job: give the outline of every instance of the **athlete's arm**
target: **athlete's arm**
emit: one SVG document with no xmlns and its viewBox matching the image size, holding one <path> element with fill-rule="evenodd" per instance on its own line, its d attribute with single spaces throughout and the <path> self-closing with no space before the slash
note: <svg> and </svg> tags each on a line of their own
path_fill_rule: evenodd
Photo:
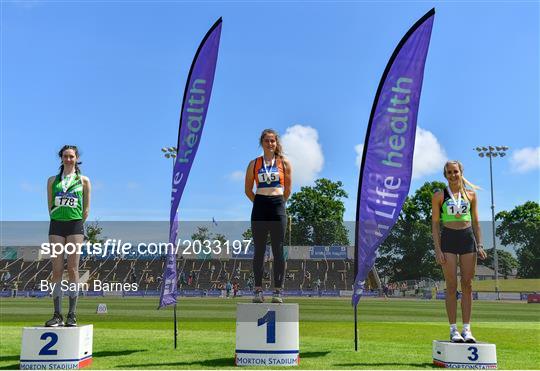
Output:
<svg viewBox="0 0 540 371">
<path fill-rule="evenodd" d="M 253 176 L 254 164 L 254 160 L 251 160 L 249 164 L 246 171 L 245 180 L 245 193 L 248 198 L 253 202 L 255 198 L 255 193 L 253 192 L 254 174 Z"/>
<path fill-rule="evenodd" d="M 478 213 L 478 209 L 477 211 L 478 205 L 476 192 L 470 190 L 469 195 L 471 199 L 471 210 L 472 224 L 475 237 L 478 248 L 478 257 L 483 261 L 487 256 L 487 255 L 483 248 L 482 243 L 482 234 L 479 222 Z"/>
<path fill-rule="evenodd" d="M 432 236 L 434 244 L 435 254 L 436 260 L 438 264 L 445 264 L 446 261 L 445 256 L 441 249 L 440 223 L 440 208 L 442 204 L 443 198 L 443 192 L 436 192 L 432 198 Z"/>
<path fill-rule="evenodd" d="M 83 221 L 86 221 L 89 215 L 90 208 L 91 188 L 91 184 L 89 178 L 85 176 L 82 176 L 83 190 Z"/>
<path fill-rule="evenodd" d="M 47 193 L 48 209 L 49 214 L 52 208 L 53 204 L 52 186 L 55 179 L 55 176 L 52 176 L 48 178 L 47 185 Z"/>
<path fill-rule="evenodd" d="M 285 171 L 284 194 L 284 200 L 287 201 L 290 196 L 291 192 L 292 184 L 292 173 L 293 173 L 290 161 L 288 159 L 284 158 L 283 157 L 283 162 L 285 166 L 284 173 Z"/>
</svg>

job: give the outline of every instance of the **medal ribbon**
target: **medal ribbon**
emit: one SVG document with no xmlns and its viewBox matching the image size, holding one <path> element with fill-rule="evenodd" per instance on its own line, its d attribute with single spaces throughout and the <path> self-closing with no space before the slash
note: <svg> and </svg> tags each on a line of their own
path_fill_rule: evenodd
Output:
<svg viewBox="0 0 540 371">
<path fill-rule="evenodd" d="M 451 187 L 447 187 L 447 190 L 452 200 L 456 206 L 457 208 L 456 217 L 460 218 L 460 214 L 461 200 L 461 191 L 458 192 L 458 198 L 456 202 L 456 200 L 450 188 Z"/>
<path fill-rule="evenodd" d="M 65 194 L 74 181 L 76 177 L 76 173 L 67 176 L 64 176 L 64 174 L 62 174 L 61 179 L 61 184 L 64 195 Z"/>
<path fill-rule="evenodd" d="M 275 155 L 272 159 L 272 161 L 269 170 L 267 170 L 266 163 L 265 159 L 264 161 L 264 155 L 263 157 L 263 168 L 267 176 L 267 180 L 266 183 L 269 184 L 271 183 L 271 180 L 270 175 L 273 167 L 275 163 Z"/>
</svg>

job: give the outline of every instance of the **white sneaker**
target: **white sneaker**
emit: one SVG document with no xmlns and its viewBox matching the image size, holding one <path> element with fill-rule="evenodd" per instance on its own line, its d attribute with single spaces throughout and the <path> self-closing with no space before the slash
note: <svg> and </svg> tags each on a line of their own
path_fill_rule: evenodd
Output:
<svg viewBox="0 0 540 371">
<path fill-rule="evenodd" d="M 450 331 L 450 338 L 451 342 L 456 343 L 462 343 L 466 341 L 464 339 L 457 329 L 454 329 Z"/>
<path fill-rule="evenodd" d="M 461 335 L 463 339 L 466 343 L 476 343 L 476 340 L 472 333 L 470 329 L 464 329 L 461 334 Z"/>
<path fill-rule="evenodd" d="M 275 290 L 273 294 L 272 301 L 272 303 L 283 303 L 283 299 L 281 290 Z"/>
<path fill-rule="evenodd" d="M 264 298 L 262 290 L 256 290 L 254 294 L 254 296 L 252 300 L 253 303 L 262 303 L 264 302 Z"/>
</svg>

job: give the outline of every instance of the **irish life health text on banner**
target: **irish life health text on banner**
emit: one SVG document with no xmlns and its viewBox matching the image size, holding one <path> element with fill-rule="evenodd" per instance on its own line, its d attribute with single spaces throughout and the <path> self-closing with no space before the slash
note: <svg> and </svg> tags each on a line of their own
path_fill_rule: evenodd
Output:
<svg viewBox="0 0 540 371">
<path fill-rule="evenodd" d="M 424 67 L 429 45 L 434 16 L 433 8 L 411 28 L 399 43 L 387 65 L 378 88 L 372 109 L 367 131 L 360 173 L 357 207 L 356 230 L 356 274 L 353 298 L 353 306 L 357 304 L 362 293 L 364 282 L 375 261 L 377 249 L 387 236 L 397 219 L 409 190 L 411 178 L 417 117 L 423 78 Z"/>
<path fill-rule="evenodd" d="M 182 194 L 201 139 L 211 94 L 217 61 L 222 22 L 221 17 L 212 27 L 205 36 L 196 53 L 187 79 L 181 110 L 177 148 L 177 155 L 173 169 L 170 219 L 169 242 L 175 244 L 177 239 L 178 219 L 177 213 Z M 176 303 L 177 289 L 176 255 L 171 250 L 167 256 L 163 279 L 159 308 Z"/>
</svg>

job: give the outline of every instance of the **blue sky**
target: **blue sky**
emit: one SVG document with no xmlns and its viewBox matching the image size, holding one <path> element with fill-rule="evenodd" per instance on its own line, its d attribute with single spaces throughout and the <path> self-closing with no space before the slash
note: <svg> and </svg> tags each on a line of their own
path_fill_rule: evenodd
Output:
<svg viewBox="0 0 540 371">
<path fill-rule="evenodd" d="M 2 1 L 1 6 L 1 220 L 47 220 L 46 179 L 57 172 L 59 161 L 55 154 L 63 144 L 77 144 L 82 151 L 83 171 L 93 181 L 91 220 L 167 220 L 170 196 L 171 161 L 164 158 L 159 148 L 176 144 L 180 105 L 188 70 L 199 42 L 217 18 L 224 17 L 221 43 L 213 93 L 202 140 L 180 207 L 180 220 L 249 220 L 251 205 L 243 192 L 243 174 L 249 161 L 261 153 L 256 139 L 264 128 L 273 127 L 283 135 L 285 150 L 295 162 L 295 191 L 321 177 L 342 181 L 348 194 L 346 220 L 354 220 L 358 177 L 357 150 L 363 141 L 373 98 L 382 73 L 393 50 L 408 28 L 435 4 L 436 13 L 420 105 L 414 179 L 411 192 L 428 180 L 442 180 L 441 162 L 449 158 L 463 161 L 468 179 L 480 186 L 480 218 L 490 220 L 489 164 L 471 149 L 479 145 L 506 145 L 511 148 L 507 157 L 494 160 L 495 201 L 497 210 L 507 210 L 526 201 L 539 199 L 540 136 L 539 131 L 539 2 L 265 2 L 104 2 Z"/>
</svg>

